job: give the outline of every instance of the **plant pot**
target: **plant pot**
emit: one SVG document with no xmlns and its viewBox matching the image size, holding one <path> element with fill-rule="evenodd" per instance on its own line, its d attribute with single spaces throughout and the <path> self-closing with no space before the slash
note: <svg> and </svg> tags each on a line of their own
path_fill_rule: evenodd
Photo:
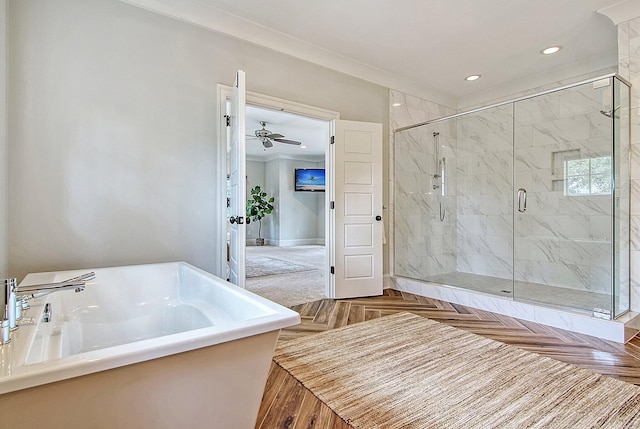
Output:
<svg viewBox="0 0 640 429">
<path fill-rule="evenodd" d="M 256 246 L 264 246 L 264 238 L 256 238 Z"/>
</svg>

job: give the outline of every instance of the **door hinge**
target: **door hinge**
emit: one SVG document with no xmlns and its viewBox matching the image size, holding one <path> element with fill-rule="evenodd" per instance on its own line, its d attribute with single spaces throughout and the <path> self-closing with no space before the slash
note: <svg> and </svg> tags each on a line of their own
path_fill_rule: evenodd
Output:
<svg viewBox="0 0 640 429">
<path fill-rule="evenodd" d="M 331 136 L 330 143 L 330 144 L 334 144 L 335 142 L 335 136 Z"/>
<path fill-rule="evenodd" d="M 333 266 L 330 267 L 330 272 L 331 274 L 335 274 L 335 267 Z"/>
<path fill-rule="evenodd" d="M 231 126 L 231 119 L 229 115 L 224 115 L 224 117 L 226 120 L 226 125 L 227 127 Z"/>
<path fill-rule="evenodd" d="M 335 208 L 335 204 L 334 201 L 330 201 L 330 209 L 334 209 Z"/>
</svg>

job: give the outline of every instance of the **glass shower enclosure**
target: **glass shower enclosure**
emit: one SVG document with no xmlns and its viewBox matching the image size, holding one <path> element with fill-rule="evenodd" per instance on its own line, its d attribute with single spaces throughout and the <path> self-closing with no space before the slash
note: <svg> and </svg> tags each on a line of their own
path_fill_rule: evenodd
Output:
<svg viewBox="0 0 640 429">
<path fill-rule="evenodd" d="M 394 275 L 469 289 L 519 300 L 581 312 L 610 320 L 629 310 L 629 216 L 630 190 L 629 85 L 616 76 L 610 75 L 523 98 L 399 129 L 394 133 Z"/>
</svg>

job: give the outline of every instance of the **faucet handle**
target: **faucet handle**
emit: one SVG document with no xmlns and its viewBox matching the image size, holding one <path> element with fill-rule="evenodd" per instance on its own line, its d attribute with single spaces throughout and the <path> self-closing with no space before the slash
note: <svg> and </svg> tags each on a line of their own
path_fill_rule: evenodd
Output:
<svg viewBox="0 0 640 429">
<path fill-rule="evenodd" d="M 7 344 L 11 342 L 10 330 L 9 321 L 8 319 L 2 319 L 4 320 L 0 320 L 0 344 Z"/>
<path fill-rule="evenodd" d="M 15 288 L 17 283 L 16 278 L 7 278 L 4 282 L 4 293 L 0 293 L 0 344 L 5 344 L 11 342 L 10 331 L 17 329 L 16 312 L 16 297 Z"/>
<path fill-rule="evenodd" d="M 17 282 L 15 278 L 5 278 L 4 302 L 0 302 L 5 308 L 4 313 L 4 317 L 0 318 L 1 319 L 5 319 L 9 321 L 10 330 L 14 330 L 17 329 L 16 312 L 16 295 L 15 290 Z"/>
</svg>

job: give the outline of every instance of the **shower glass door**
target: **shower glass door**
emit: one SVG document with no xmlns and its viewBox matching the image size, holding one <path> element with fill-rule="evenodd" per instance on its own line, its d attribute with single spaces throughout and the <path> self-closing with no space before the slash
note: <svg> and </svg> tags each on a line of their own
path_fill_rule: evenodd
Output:
<svg viewBox="0 0 640 429">
<path fill-rule="evenodd" d="M 514 103 L 514 299 L 529 301 L 581 310 L 603 318 L 611 318 L 613 214 L 612 195 L 613 188 L 611 140 L 614 110 L 612 96 L 612 77 L 519 101 Z"/>
<path fill-rule="evenodd" d="M 513 288 L 513 202 L 511 196 L 513 185 L 513 108 L 511 104 L 466 114 L 395 132 L 394 238 L 394 275 L 511 297 Z"/>
<path fill-rule="evenodd" d="M 456 274 L 451 276 L 457 283 L 451 283 L 482 292 L 507 297 L 512 297 L 513 281 L 513 201 L 511 195 L 513 187 L 513 106 L 509 104 L 467 114 L 457 118 L 456 131 L 457 141 L 456 160 L 456 195 L 457 213 Z"/>
<path fill-rule="evenodd" d="M 614 214 L 614 247 L 613 312 L 614 318 L 630 309 L 630 176 L 630 90 L 629 85 L 613 77 L 613 102 L 611 106 L 615 106 L 612 112 L 613 128 L 613 160 L 615 173 L 614 178 L 614 202 L 613 206 Z"/>
</svg>

